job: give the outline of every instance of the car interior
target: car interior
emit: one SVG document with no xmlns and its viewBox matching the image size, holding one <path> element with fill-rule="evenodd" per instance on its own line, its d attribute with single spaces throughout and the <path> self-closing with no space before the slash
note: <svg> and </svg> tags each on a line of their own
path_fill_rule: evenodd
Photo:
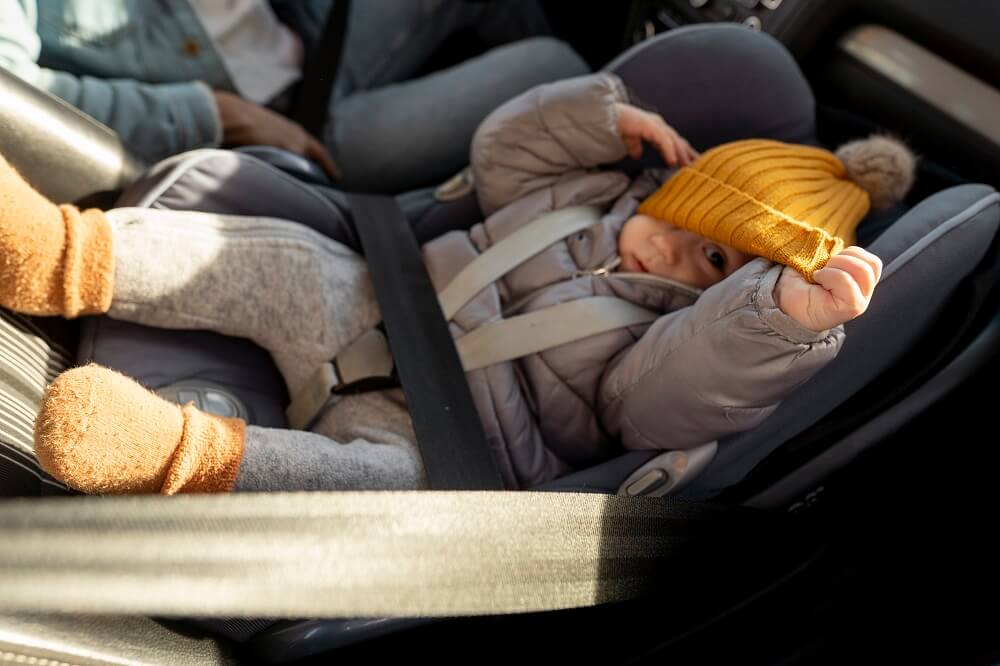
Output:
<svg viewBox="0 0 1000 666">
<path fill-rule="evenodd" d="M 629 452 L 530 490 L 671 499 L 724 506 L 780 518 L 778 530 L 668 572 L 637 599 L 582 608 L 470 617 L 189 617 L 36 611 L 31 613 L 0 611 L 0 656 L 29 663 L 323 663 L 420 654 L 448 662 L 481 657 L 577 660 L 588 663 L 814 663 L 847 658 L 921 657 L 958 663 L 996 663 L 995 612 L 974 610 L 995 605 L 995 572 L 984 541 L 998 499 L 993 485 L 992 385 L 1000 347 L 1000 48 L 995 36 L 1000 7 L 974 0 L 635 0 L 582 7 L 544 2 L 555 35 L 571 44 L 593 68 L 617 72 L 637 100 L 658 111 L 699 150 L 751 135 L 831 147 L 877 131 L 901 137 L 919 156 L 916 184 L 901 205 L 868 216 L 859 229 L 859 242 L 883 258 L 887 271 L 869 313 L 846 326 L 848 341 L 836 361 L 818 373 L 758 427 L 690 451 Z M 299 222 L 373 257 L 355 201 L 305 158 L 269 147 L 197 150 L 148 166 L 135 159 L 112 132 L 68 105 L 0 70 L 0 151 L 35 187 L 54 200 L 105 206 L 131 206 L 281 217 Z M 0 509 L 9 517 L 42 497 L 72 494 L 39 467 L 32 454 L 32 424 L 44 386 L 71 365 L 95 362 L 117 369 L 171 399 L 268 427 L 287 427 L 288 393 L 269 355 L 249 342 L 205 331 L 169 332 L 96 316 L 70 321 L 0 312 Z M 466 171 L 440 186 L 396 195 L 403 222 L 418 244 L 483 219 Z M 479 49 L 473 34 L 450 39 L 428 68 L 454 63 Z M 641 159 L 607 166 L 633 172 L 662 164 L 649 148 Z M 332 210 L 346 211 L 354 226 L 332 226 Z M 956 515 L 977 522 L 972 530 L 959 527 Z"/>
</svg>

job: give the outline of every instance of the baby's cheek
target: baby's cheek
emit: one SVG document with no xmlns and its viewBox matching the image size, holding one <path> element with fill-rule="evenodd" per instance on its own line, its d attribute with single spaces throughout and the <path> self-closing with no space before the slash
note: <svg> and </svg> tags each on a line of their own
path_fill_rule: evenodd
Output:
<svg viewBox="0 0 1000 666">
<path fill-rule="evenodd" d="M 639 236 L 641 236 L 641 228 L 644 222 L 643 216 L 635 215 L 628 219 L 623 226 L 619 234 L 617 241 L 618 255 L 623 256 L 634 250 Z"/>
</svg>

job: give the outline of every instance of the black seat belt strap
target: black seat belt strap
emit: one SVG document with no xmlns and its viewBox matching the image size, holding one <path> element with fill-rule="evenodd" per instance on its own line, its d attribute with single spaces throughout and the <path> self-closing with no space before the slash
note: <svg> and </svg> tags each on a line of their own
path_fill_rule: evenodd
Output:
<svg viewBox="0 0 1000 666">
<path fill-rule="evenodd" d="M 317 48 L 306 64 L 300 88 L 290 115 L 311 134 L 318 138 L 322 136 L 323 128 L 329 118 L 328 108 L 340 65 L 348 26 L 350 9 L 350 0 L 334 0 L 333 6 L 329 13 Z"/>
<path fill-rule="evenodd" d="M 405 393 L 430 487 L 439 490 L 504 489 L 503 481 L 489 448 L 453 341 L 412 231 L 394 200 L 389 197 L 348 194 L 355 224 L 368 265 L 399 377 Z"/>
</svg>

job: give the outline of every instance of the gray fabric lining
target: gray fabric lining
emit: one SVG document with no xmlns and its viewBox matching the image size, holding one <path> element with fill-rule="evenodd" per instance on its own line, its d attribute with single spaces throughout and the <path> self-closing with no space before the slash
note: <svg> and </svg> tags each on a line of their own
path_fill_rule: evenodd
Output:
<svg viewBox="0 0 1000 666">
<path fill-rule="evenodd" d="M 885 269 L 882 277 L 883 281 L 905 267 L 908 263 L 922 252 L 930 245 L 943 239 L 945 235 L 951 232 L 988 207 L 1000 201 L 1000 193 L 994 193 L 983 198 L 979 201 L 946 221 L 918 241 L 897 257 Z"/>
<path fill-rule="evenodd" d="M 82 328 L 78 359 L 80 365 L 93 362 L 116 370 L 152 389 L 183 383 L 221 386 L 233 394 L 245 408 L 248 422 L 255 425 L 278 428 L 288 426 L 284 410 L 288 403 L 288 395 L 282 378 L 269 355 L 249 340 L 221 335 L 210 331 L 176 331 L 143 326 L 106 317 L 92 317 Z"/>
<path fill-rule="evenodd" d="M 157 172 L 149 178 L 151 185 L 146 188 L 137 185 L 133 191 L 124 194 L 118 205 L 123 206 L 169 208 L 179 210 L 199 209 L 198 204 L 190 200 L 177 199 L 176 184 L 195 172 L 220 184 L 240 170 L 247 172 L 240 175 L 251 180 L 263 180 L 267 185 L 261 192 L 253 188 L 241 189 L 237 194 L 257 215 L 268 215 L 260 210 L 260 205 L 271 207 L 276 203 L 286 209 L 282 217 L 301 221 L 301 214 L 296 215 L 286 210 L 290 207 L 295 211 L 301 210 L 319 214 L 324 211 L 328 214 L 338 214 L 337 209 L 328 199 L 318 193 L 314 186 L 307 185 L 249 155 L 222 150 L 205 149 L 188 152 L 174 160 L 163 162 Z M 200 198 L 220 188 L 197 188 L 194 192 Z M 164 167 L 169 167 L 169 173 L 163 175 Z M 305 197 L 306 202 L 300 201 L 299 196 Z M 280 196 L 282 190 L 289 190 Z M 171 203 L 165 203 L 168 197 Z"/>
<path fill-rule="evenodd" d="M 746 502 L 746 505 L 763 508 L 776 508 L 788 504 L 821 482 L 833 472 L 844 467 L 884 437 L 896 431 L 922 413 L 930 406 L 953 390 L 979 368 L 992 356 L 990 352 L 1000 346 L 1000 322 L 994 321 L 984 338 L 971 346 L 956 361 L 908 397 L 832 446 Z"/>
<path fill-rule="evenodd" d="M 202 150 L 176 158 L 156 167 L 153 174 L 123 194 L 117 205 L 247 216 L 281 218 L 302 224 L 355 250 L 359 248 L 350 210 L 343 192 L 323 187 L 306 185 L 251 156 L 230 151 Z M 168 182 L 163 186 L 156 178 L 165 178 Z"/>
</svg>

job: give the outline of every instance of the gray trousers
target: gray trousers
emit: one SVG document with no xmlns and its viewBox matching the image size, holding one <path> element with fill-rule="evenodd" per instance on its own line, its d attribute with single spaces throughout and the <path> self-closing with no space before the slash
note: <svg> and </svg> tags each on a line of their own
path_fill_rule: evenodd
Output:
<svg viewBox="0 0 1000 666">
<path fill-rule="evenodd" d="M 344 172 L 337 186 L 354 191 L 394 193 L 425 187 L 443 181 L 468 164 L 469 144 L 478 125 L 494 108 L 534 86 L 588 73 L 590 67 L 567 44 L 546 35 L 552 33 L 538 0 L 471 1 L 467 0 L 365 0 L 352 3 L 344 49 L 322 138 Z M 465 32 L 489 50 L 454 64 L 429 71 L 437 52 L 447 40 Z M 317 18 L 307 5 L 295 7 L 283 2 L 282 17 L 298 34 L 314 34 Z M 287 114 L 297 91 L 291 88 L 268 105 Z"/>
<path fill-rule="evenodd" d="M 116 268 L 111 317 L 145 325 L 173 329 L 204 329 L 249 339 L 270 352 L 293 395 L 319 366 L 336 355 L 344 346 L 379 322 L 380 316 L 365 263 L 354 251 L 299 224 L 282 220 L 124 207 L 107 213 L 114 229 Z M 427 487 L 411 422 L 400 390 L 346 396 L 323 415 L 312 432 L 248 427 L 245 452 L 235 488 L 248 491 L 307 490 L 413 489 Z"/>
<path fill-rule="evenodd" d="M 590 72 L 588 66 L 567 44 L 546 36 L 550 29 L 537 0 L 504 0 L 500 2 L 457 0 L 363 0 L 353 3 L 343 58 L 323 139 L 345 172 L 339 186 L 359 191 L 396 193 L 441 182 L 468 164 L 469 144 L 478 125 L 498 105 L 537 85 Z M 483 42 L 496 48 L 457 64 L 414 78 L 446 39 L 464 29 L 476 30 Z"/>
</svg>

